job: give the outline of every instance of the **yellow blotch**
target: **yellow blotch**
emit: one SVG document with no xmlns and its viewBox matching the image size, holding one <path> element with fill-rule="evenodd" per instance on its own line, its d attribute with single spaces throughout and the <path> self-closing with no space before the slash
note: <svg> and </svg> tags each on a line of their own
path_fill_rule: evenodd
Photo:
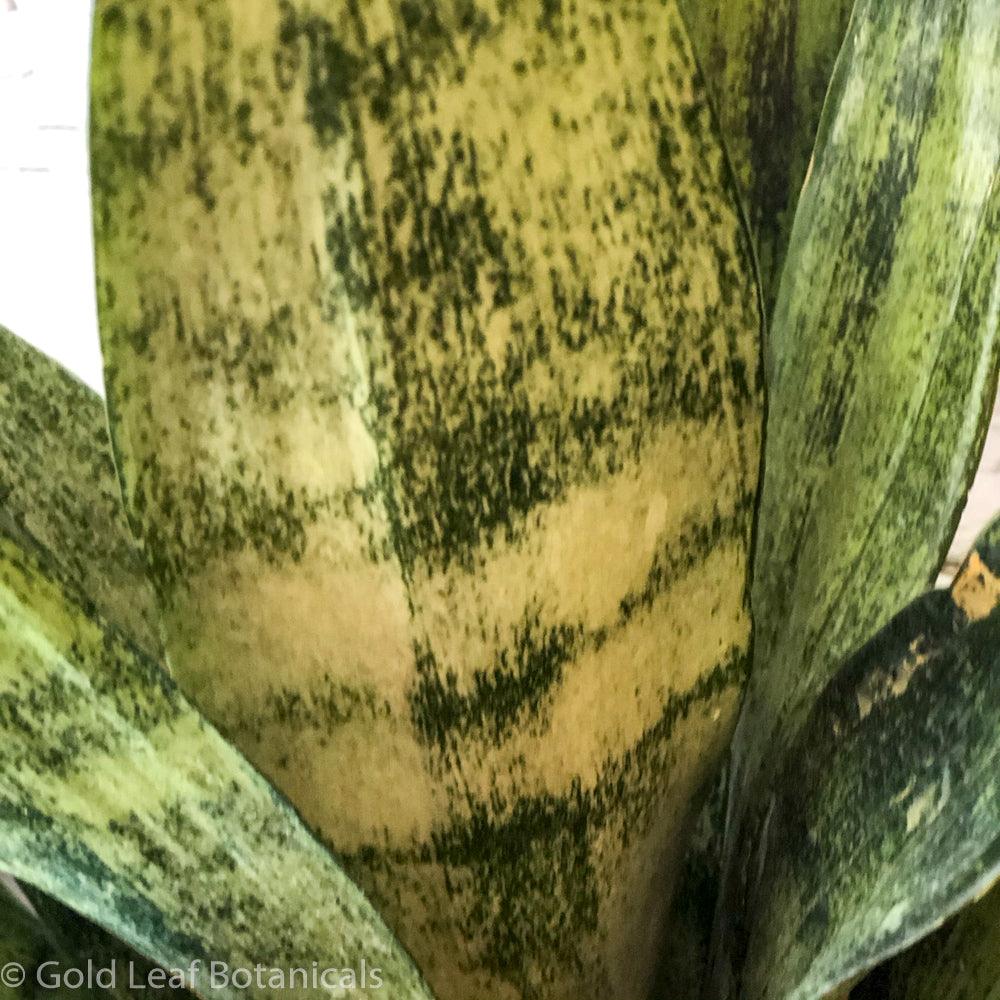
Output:
<svg viewBox="0 0 1000 1000">
<path fill-rule="evenodd" d="M 928 654 L 920 651 L 926 639 L 922 636 L 913 640 L 910 644 L 907 656 L 903 657 L 891 670 L 879 670 L 872 674 L 858 690 L 856 698 L 860 720 L 864 720 L 876 705 L 891 697 L 898 697 L 904 694 L 918 669 L 928 661 Z"/>
<path fill-rule="evenodd" d="M 987 566 L 975 550 L 969 557 L 951 586 L 952 599 L 971 621 L 984 619 L 1000 605 L 1000 578 Z"/>
<path fill-rule="evenodd" d="M 502 649 L 509 646 L 528 611 L 539 618 L 538 627 L 581 624 L 587 631 L 613 627 L 619 619 L 621 599 L 641 590 L 658 552 L 668 558 L 688 527 L 733 514 L 742 497 L 725 452 L 717 446 L 718 424 L 668 424 L 642 453 L 638 461 L 599 483 L 574 486 L 562 501 L 532 512 L 511 544 L 501 541 L 481 551 L 480 564 L 471 572 L 445 571 L 416 576 L 410 591 L 419 620 L 441 665 L 455 673 L 460 692 L 479 669 L 490 667 Z M 734 550 L 729 567 L 713 578 L 702 565 L 691 566 L 690 574 L 703 579 L 701 601 L 726 607 L 732 593 L 731 580 L 743 580 L 745 557 Z M 730 587 L 724 599 L 716 592 L 724 586 Z M 707 507 L 705 496 L 713 497 L 714 507 Z"/>
<path fill-rule="evenodd" d="M 165 614 L 166 627 L 173 640 L 170 666 L 210 717 L 231 723 L 242 718 L 253 719 L 270 694 L 289 688 L 304 692 L 320 689 L 326 679 L 359 688 L 373 687 L 392 708 L 401 710 L 413 671 L 412 639 L 408 604 L 397 564 L 393 561 L 374 563 L 335 536 L 354 531 L 347 521 L 317 527 L 310 537 L 311 549 L 299 560 L 273 564 L 253 551 L 234 552 L 207 566 L 174 601 Z"/>
</svg>

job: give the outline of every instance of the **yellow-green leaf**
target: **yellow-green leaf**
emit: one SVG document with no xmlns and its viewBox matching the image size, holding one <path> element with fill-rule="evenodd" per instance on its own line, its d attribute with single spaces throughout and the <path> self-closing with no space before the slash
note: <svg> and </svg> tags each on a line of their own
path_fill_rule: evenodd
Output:
<svg viewBox="0 0 1000 1000">
<path fill-rule="evenodd" d="M 728 743 L 748 652 L 747 552 L 761 429 L 758 298 L 734 189 L 676 3 L 338 2 L 102 3 L 98 3 L 93 70 L 92 137 L 99 299 L 113 422 L 129 504 L 163 603 L 171 664 L 182 686 L 295 803 L 366 888 L 444 997 L 641 995 L 660 947 L 661 923 L 691 809 Z"/>
<path fill-rule="evenodd" d="M 132 641 L 153 658 L 162 659 L 157 606 L 133 537 L 127 525 L 111 453 L 105 409 L 100 397 L 69 373 L 0 326 L 0 531 L 35 540 L 37 547 L 59 555 L 51 568 L 54 581 L 79 589 L 92 609 L 128 635 Z"/>
<path fill-rule="evenodd" d="M 927 934 L 1000 877 L 1000 787 L 996 781 L 1000 758 L 1000 684 L 1000 520 L 982 538 L 949 591 L 934 591 L 916 600 L 845 664 L 824 692 L 790 750 L 772 796 L 764 803 L 762 827 L 748 890 L 749 948 L 740 997 L 744 1000 L 814 1000 Z"/>
<path fill-rule="evenodd" d="M 739 178 L 750 225 L 758 251 L 764 296 L 769 312 L 775 298 L 799 194 L 813 150 L 824 101 L 853 5 L 853 0 L 682 0 L 682 8 L 711 91 L 726 145 Z"/>
<path fill-rule="evenodd" d="M 801 202 L 768 353 L 771 376 L 766 463 L 753 591 L 757 631 L 754 674 L 744 740 L 765 747 L 775 727 L 788 735 L 839 660 L 866 639 L 934 577 L 950 538 L 978 457 L 996 384 L 1000 276 L 996 240 L 1000 203 L 1000 23 L 991 0 L 872 0 L 859 6 L 837 73 L 812 174 Z"/>
<path fill-rule="evenodd" d="M 296 967 L 360 971 L 378 969 L 387 996 L 429 998 L 417 971 L 370 905 L 272 788 L 190 707 L 148 652 L 81 591 L 91 572 L 78 554 L 117 545 L 114 522 L 96 499 L 110 496 L 108 460 L 81 463 L 81 457 L 96 454 L 102 428 L 85 426 L 85 409 L 71 419 L 38 422 L 18 436 L 0 436 L 0 479 L 15 485 L 28 476 L 27 459 L 44 454 L 46 463 L 35 468 L 30 510 L 22 509 L 9 492 L 0 523 L 0 868 L 51 895 L 166 968 L 189 968 L 192 960 L 225 962 L 232 968 L 288 971 Z M 92 409 L 94 399 L 5 334 L 0 341 L 3 421 L 26 400 L 46 395 L 50 414 L 69 415 L 82 394 Z M 132 576 L 109 567 L 102 605 L 121 610 Z M 255 980 L 247 990 L 238 983 L 221 984 L 221 997 L 272 995 Z M 291 996 L 340 996 L 336 978 L 317 990 L 309 979 L 306 988 L 289 988 Z M 71 482 L 80 495 L 95 497 L 94 511 L 67 501 L 63 486 Z"/>
<path fill-rule="evenodd" d="M 743 809 L 767 796 L 771 762 L 779 761 L 813 701 L 839 663 L 932 580 L 951 536 L 981 447 L 996 384 L 1000 288 L 996 236 L 1000 221 L 1000 23 L 992 0 L 864 0 L 855 11 L 824 113 L 814 165 L 800 202 L 768 348 L 769 412 L 753 586 L 755 633 L 754 668 L 736 737 L 735 803 L 729 839 L 729 893 L 742 876 L 746 842 L 741 830 Z M 730 896 L 719 909 L 721 920 L 737 911 Z"/>
</svg>

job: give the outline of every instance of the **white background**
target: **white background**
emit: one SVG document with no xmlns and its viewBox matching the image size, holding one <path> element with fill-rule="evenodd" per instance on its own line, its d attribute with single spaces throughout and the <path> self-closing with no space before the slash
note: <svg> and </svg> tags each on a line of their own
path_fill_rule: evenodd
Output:
<svg viewBox="0 0 1000 1000">
<path fill-rule="evenodd" d="M 86 146 L 87 80 L 91 0 L 0 0 L 0 322 L 70 368 L 95 388 L 101 390 L 101 371 L 93 281 L 93 262 L 89 210 Z M 952 565 L 966 551 L 981 526 L 1000 508 L 1000 408 L 996 409 L 983 463 L 950 556 Z"/>
<path fill-rule="evenodd" d="M 86 146 L 87 77 L 89 54 L 90 0 L 14 0 L 18 9 L 10 13 L 8 0 L 0 0 L 0 323 L 65 364 L 95 388 L 101 385 L 89 209 Z"/>
</svg>

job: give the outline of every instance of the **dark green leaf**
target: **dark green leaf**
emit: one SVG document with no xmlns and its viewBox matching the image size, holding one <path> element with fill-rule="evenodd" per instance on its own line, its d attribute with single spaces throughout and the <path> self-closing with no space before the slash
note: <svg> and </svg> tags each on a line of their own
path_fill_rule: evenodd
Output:
<svg viewBox="0 0 1000 1000">
<path fill-rule="evenodd" d="M 1000 524 L 983 536 L 950 591 L 931 592 L 913 603 L 845 664 L 820 698 L 790 750 L 772 796 L 761 811 L 761 830 L 748 889 L 749 944 L 741 994 L 744 1000 L 814 1000 L 920 938 L 990 886 L 1000 875 L 1000 668 Z"/>
<path fill-rule="evenodd" d="M 766 797 L 775 764 L 783 756 L 815 698 L 840 663 L 933 579 L 951 537 L 979 454 L 996 385 L 999 288 L 996 232 L 1000 229 L 1000 23 L 993 0 L 863 0 L 855 12 L 825 109 L 812 173 L 800 201 L 768 350 L 770 402 L 753 587 L 755 630 L 754 669 L 737 734 L 733 822 L 730 827 L 727 890 L 719 920 L 734 913 L 748 846 L 741 823 L 744 810 Z"/>
</svg>

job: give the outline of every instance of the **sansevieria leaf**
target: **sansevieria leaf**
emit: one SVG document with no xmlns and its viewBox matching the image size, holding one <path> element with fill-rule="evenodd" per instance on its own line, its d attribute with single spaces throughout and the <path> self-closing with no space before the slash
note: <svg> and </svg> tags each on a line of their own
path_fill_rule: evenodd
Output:
<svg viewBox="0 0 1000 1000">
<path fill-rule="evenodd" d="M 983 899 L 968 907 L 936 933 L 878 969 L 859 989 L 859 1000 L 998 1000 L 1000 996 L 1000 892 L 992 889 Z M 959 579 L 960 601 L 975 615 L 982 615 L 991 606 L 1000 603 L 1000 520 L 981 536 Z"/>
<path fill-rule="evenodd" d="M 682 7 L 702 69 L 706 75 L 726 144 L 740 181 L 744 202 L 759 256 L 762 286 L 769 312 L 774 302 L 799 193 L 812 155 L 824 100 L 853 6 L 853 0 L 682 0 Z"/>
<path fill-rule="evenodd" d="M 866 640 L 933 578 L 953 531 L 982 441 L 996 384 L 999 289 L 995 236 L 1000 220 L 1000 21 L 991 0 L 863 0 L 855 11 L 826 106 L 812 170 L 799 205 L 768 349 L 769 414 L 753 588 L 755 649 L 752 679 L 736 736 L 735 805 L 729 847 L 730 891 L 746 860 L 741 811 L 766 800 L 772 762 L 780 760 L 814 700 L 841 660 Z M 719 911 L 723 920 L 738 911 L 728 894 Z"/>
<path fill-rule="evenodd" d="M 788 734 L 839 659 L 868 637 L 936 573 L 975 468 L 996 385 L 1000 265 L 993 242 L 1000 209 L 1000 20 L 988 0 L 895 0 L 889 4 L 866 0 L 859 7 L 840 63 L 817 148 L 815 165 L 800 206 L 768 351 L 771 374 L 767 461 L 754 580 L 756 666 L 743 741 L 763 747 L 775 726 Z"/>
<path fill-rule="evenodd" d="M 81 456 L 93 455 L 103 427 L 84 427 L 82 419 L 97 404 L 92 394 L 74 420 L 52 419 L 16 442 L 0 437 L 0 476 L 5 483 L 19 484 L 30 472 L 37 486 L 33 498 L 49 515 L 38 534 L 31 530 L 33 511 L 19 508 L 8 493 L 0 523 L 0 803 L 0 868 L 65 903 L 165 967 L 188 969 L 196 959 L 207 976 L 212 961 L 286 975 L 284 984 L 293 996 L 339 996 L 352 974 L 359 992 L 375 991 L 374 970 L 388 996 L 430 997 L 409 959 L 365 899 L 279 796 L 185 701 L 156 662 L 116 623 L 82 595 L 78 553 L 113 548 L 122 541 L 97 507 L 91 520 L 82 508 L 60 504 L 62 485 L 73 469 L 81 495 L 113 496 L 108 459 L 81 464 Z M 26 351 L 5 334 L 0 341 L 4 422 L 23 399 L 45 393 L 52 418 L 64 416 L 87 390 L 62 391 L 67 380 L 48 363 L 30 358 L 10 376 Z M 272 995 L 274 979 L 217 983 L 219 996 Z M 105 580 L 107 607 L 119 609 L 132 582 L 128 567 Z M 292 968 L 313 968 L 338 970 L 323 981 L 292 982 Z M 36 454 L 45 454 L 44 467 L 29 467 Z"/>
<path fill-rule="evenodd" d="M 859 989 L 858 1000 L 996 1000 L 1000 995 L 1000 892 L 992 890 L 981 900 L 969 906 L 937 932 L 878 969 Z"/>
<path fill-rule="evenodd" d="M 749 888 L 749 950 L 740 996 L 746 1000 L 813 1000 L 928 933 L 1000 877 L 1000 789 L 996 777 L 1000 761 L 1000 543 L 1000 521 L 982 537 L 949 591 L 934 591 L 915 601 L 848 662 L 826 689 L 792 747 L 766 811 L 765 829 L 754 864 L 758 875 Z M 938 1000 L 959 995 L 956 982 L 932 994 Z"/>
<path fill-rule="evenodd" d="M 59 556 L 49 567 L 57 579 L 85 594 L 88 607 L 117 626 L 151 657 L 162 658 L 156 601 L 122 508 L 121 495 L 112 460 L 105 408 L 98 396 L 70 374 L 0 326 L 0 485 L 0 523 L 5 531 L 34 539 L 36 544 Z M 104 949 L 99 930 L 40 893 L 32 893 L 32 903 L 45 910 L 33 926 L 45 935 L 47 960 L 98 960 Z"/>
<path fill-rule="evenodd" d="M 660 922 L 693 804 L 728 743 L 748 653 L 747 552 L 761 429 L 758 295 L 729 172 L 675 0 L 606 4 L 327 2 L 102 3 L 98 3 L 93 76 L 92 136 L 99 298 L 113 428 L 131 516 L 142 537 L 164 611 L 171 665 L 182 686 L 292 800 L 365 886 L 443 998 L 642 994 L 660 949 Z"/>
<path fill-rule="evenodd" d="M 0 529 L 9 536 L 32 537 L 40 547 L 59 556 L 50 568 L 54 581 L 80 589 L 95 612 L 128 635 L 135 645 L 154 658 L 162 657 L 156 600 L 125 518 L 109 442 L 105 409 L 99 397 L 75 377 L 0 326 Z"/>
</svg>

